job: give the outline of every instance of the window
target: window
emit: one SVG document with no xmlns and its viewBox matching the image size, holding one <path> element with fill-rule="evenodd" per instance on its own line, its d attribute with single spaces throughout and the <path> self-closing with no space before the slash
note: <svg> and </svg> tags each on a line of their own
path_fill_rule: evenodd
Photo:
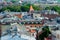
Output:
<svg viewBox="0 0 60 40">
<path fill-rule="evenodd" d="M 36 15 L 35 17 L 37 17 Z"/>
<path fill-rule="evenodd" d="M 35 24 L 36 24 L 36 22 L 32 23 Z"/>
<path fill-rule="evenodd" d="M 35 27 L 36 27 L 36 26 L 35 25 Z"/>
<path fill-rule="evenodd" d="M 36 23 L 37 24 L 38 24 L 37 20 Z"/>
<path fill-rule="evenodd" d="M 40 22 L 37 23 L 40 24 Z"/>
<path fill-rule="evenodd" d="M 57 34 L 57 38 L 59 39 L 59 34 Z"/>
<path fill-rule="evenodd" d="M 32 27 L 31 25 L 30 27 Z"/>
<path fill-rule="evenodd" d="M 21 24 L 24 24 L 24 22 L 21 22 Z"/>
<path fill-rule="evenodd" d="M 25 24 L 28 24 L 26 21 Z"/>
<path fill-rule="evenodd" d="M 29 24 L 29 22 L 26 23 Z"/>
</svg>

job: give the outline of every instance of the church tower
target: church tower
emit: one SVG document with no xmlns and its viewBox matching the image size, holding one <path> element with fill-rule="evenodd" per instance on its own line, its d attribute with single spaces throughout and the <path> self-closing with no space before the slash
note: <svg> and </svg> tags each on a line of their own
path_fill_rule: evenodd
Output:
<svg viewBox="0 0 60 40">
<path fill-rule="evenodd" d="M 32 6 L 31 4 L 29 12 L 33 12 L 34 10 Z"/>
</svg>

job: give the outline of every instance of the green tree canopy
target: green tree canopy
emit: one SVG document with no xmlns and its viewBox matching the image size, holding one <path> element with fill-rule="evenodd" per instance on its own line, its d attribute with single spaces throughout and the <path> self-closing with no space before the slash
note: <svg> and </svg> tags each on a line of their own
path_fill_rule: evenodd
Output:
<svg viewBox="0 0 60 40">
<path fill-rule="evenodd" d="M 9 9 L 11 12 L 22 12 L 20 11 L 24 12 L 29 11 L 30 7 L 31 4 L 27 4 L 23 5 L 12 5 L 4 7 L 1 9 L 0 10 L 1 12 Z M 40 10 L 40 7 L 38 6 L 36 6 L 32 4 L 32 8 L 33 6 L 34 10 L 38 10 L 36 11 Z"/>
<path fill-rule="evenodd" d="M 22 6 L 21 5 L 21 10 L 25 12 L 28 11 L 29 11 L 29 6 L 24 6 L 26 5 Z"/>
<path fill-rule="evenodd" d="M 46 27 L 42 28 L 43 33 L 39 35 L 39 39 L 42 40 L 44 40 L 44 38 L 49 36 L 50 33 L 51 35 L 51 33 L 48 26 L 44 26 Z"/>
<path fill-rule="evenodd" d="M 46 7 L 45 10 L 53 10 L 59 13 L 60 15 L 60 6 L 49 6 L 51 7 Z"/>
</svg>

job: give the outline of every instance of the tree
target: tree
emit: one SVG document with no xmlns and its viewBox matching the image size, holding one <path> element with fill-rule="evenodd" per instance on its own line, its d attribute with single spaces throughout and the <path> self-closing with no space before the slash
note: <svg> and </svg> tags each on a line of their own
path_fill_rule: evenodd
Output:
<svg viewBox="0 0 60 40">
<path fill-rule="evenodd" d="M 60 6 L 48 6 L 50 7 L 46 7 L 45 10 L 53 10 L 59 13 L 60 15 Z"/>
<path fill-rule="evenodd" d="M 11 11 L 8 9 L 4 11 L 9 12 Z"/>
<path fill-rule="evenodd" d="M 7 10 L 7 7 L 5 7 L 1 9 L 3 11 Z"/>
<path fill-rule="evenodd" d="M 51 10 L 53 10 L 59 13 L 60 15 L 60 6 L 54 6 L 54 8 L 53 6 Z"/>
<path fill-rule="evenodd" d="M 51 10 L 51 7 L 46 7 L 45 10 Z"/>
<path fill-rule="evenodd" d="M 37 11 L 41 9 L 40 8 L 39 6 L 36 6 L 32 4 L 26 4 L 24 5 L 19 6 L 21 5 L 12 5 L 4 7 L 1 9 L 0 10 L 1 12 L 7 10 L 11 11 L 12 12 L 22 12 L 20 11 L 25 12 L 29 11 L 30 7 L 30 5 L 32 5 L 35 11 L 36 9 Z"/>
<path fill-rule="evenodd" d="M 44 40 L 44 38 L 49 36 L 50 33 L 51 35 L 51 33 L 48 26 L 44 26 L 46 27 L 42 28 L 43 33 L 39 35 L 39 39 L 42 40 Z"/>
<path fill-rule="evenodd" d="M 11 0 L 12 3 L 14 3 L 18 0 Z"/>
<path fill-rule="evenodd" d="M 32 5 L 35 11 L 36 10 L 40 10 L 40 7 L 38 6 Z"/>
<path fill-rule="evenodd" d="M 29 11 L 29 6 L 23 5 L 25 6 L 21 6 L 21 10 L 24 12 Z"/>
</svg>

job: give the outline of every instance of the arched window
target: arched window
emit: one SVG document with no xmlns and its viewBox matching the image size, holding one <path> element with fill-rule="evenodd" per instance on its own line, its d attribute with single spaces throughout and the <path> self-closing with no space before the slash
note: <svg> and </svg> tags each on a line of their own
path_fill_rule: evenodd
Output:
<svg viewBox="0 0 60 40">
<path fill-rule="evenodd" d="M 21 24 L 24 24 L 24 22 L 21 22 Z"/>
<path fill-rule="evenodd" d="M 31 25 L 30 27 L 32 27 Z"/>
</svg>

